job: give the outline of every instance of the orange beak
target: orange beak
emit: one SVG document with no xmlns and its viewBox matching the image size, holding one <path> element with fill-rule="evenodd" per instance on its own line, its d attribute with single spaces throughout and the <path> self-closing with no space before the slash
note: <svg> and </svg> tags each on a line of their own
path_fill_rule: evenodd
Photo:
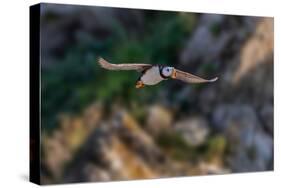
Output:
<svg viewBox="0 0 281 188">
<path fill-rule="evenodd" d="M 171 78 L 176 79 L 176 71 L 177 70 L 173 69 L 173 74 L 172 72 Z"/>
</svg>

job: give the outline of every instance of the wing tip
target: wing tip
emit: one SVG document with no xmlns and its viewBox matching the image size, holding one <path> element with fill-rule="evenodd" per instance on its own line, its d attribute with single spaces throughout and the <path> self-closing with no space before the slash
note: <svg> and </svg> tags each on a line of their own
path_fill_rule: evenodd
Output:
<svg viewBox="0 0 281 188">
<path fill-rule="evenodd" d="M 104 59 L 103 59 L 100 55 L 97 59 L 99 64 L 101 64 L 107 61 Z"/>
<path fill-rule="evenodd" d="M 218 80 L 218 77 L 216 77 L 214 78 L 209 80 L 209 82 L 214 82 Z"/>
<path fill-rule="evenodd" d="M 101 67 L 106 68 L 107 68 L 107 64 L 109 64 L 109 62 L 105 60 L 105 59 L 100 56 L 97 58 L 98 65 L 99 64 Z"/>
</svg>

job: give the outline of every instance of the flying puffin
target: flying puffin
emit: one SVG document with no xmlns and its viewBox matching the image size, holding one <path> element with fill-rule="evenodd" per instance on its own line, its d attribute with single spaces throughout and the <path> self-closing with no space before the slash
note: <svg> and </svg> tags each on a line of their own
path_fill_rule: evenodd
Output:
<svg viewBox="0 0 281 188">
<path fill-rule="evenodd" d="M 140 64 L 112 64 L 100 57 L 99 56 L 98 61 L 98 62 L 102 68 L 109 70 L 113 70 L 117 71 L 122 70 L 134 70 L 140 72 L 141 72 L 141 76 L 139 78 L 136 83 L 136 88 L 142 88 L 146 85 L 155 85 L 164 80 L 166 80 L 170 78 L 175 79 L 177 79 L 183 81 L 187 83 L 202 83 L 213 82 L 217 80 L 218 78 L 216 77 L 210 80 L 204 79 L 186 72 L 181 71 L 173 67 L 162 65 Z"/>
</svg>

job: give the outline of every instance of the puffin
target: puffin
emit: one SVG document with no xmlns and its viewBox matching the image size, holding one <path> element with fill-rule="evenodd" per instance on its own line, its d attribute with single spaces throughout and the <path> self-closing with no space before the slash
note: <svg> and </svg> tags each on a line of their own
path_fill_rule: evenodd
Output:
<svg viewBox="0 0 281 188">
<path fill-rule="evenodd" d="M 109 70 L 115 71 L 130 70 L 134 70 L 141 73 L 141 75 L 137 81 L 135 86 L 137 89 L 145 87 L 147 85 L 151 86 L 155 85 L 164 80 L 173 79 L 181 80 L 182 81 L 186 83 L 207 83 L 214 82 L 219 78 L 217 77 L 216 77 L 212 79 L 205 79 L 194 75 L 187 72 L 182 71 L 170 66 L 163 65 L 141 64 L 136 63 L 114 64 L 110 63 L 101 57 L 99 57 L 98 60 L 98 64 L 103 68 Z"/>
</svg>

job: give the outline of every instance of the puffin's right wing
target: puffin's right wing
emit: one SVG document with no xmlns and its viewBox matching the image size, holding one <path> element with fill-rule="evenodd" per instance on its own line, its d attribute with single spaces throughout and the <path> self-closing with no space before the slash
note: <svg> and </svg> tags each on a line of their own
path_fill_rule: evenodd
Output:
<svg viewBox="0 0 281 188">
<path fill-rule="evenodd" d="M 212 79 L 204 79 L 200 77 L 194 75 L 187 72 L 182 71 L 177 69 L 175 69 L 175 78 L 173 79 L 177 79 L 188 83 L 200 83 L 213 82 L 217 80 L 219 78 L 217 77 L 216 77 Z"/>
<path fill-rule="evenodd" d="M 115 71 L 122 70 L 135 70 L 140 72 L 145 70 L 153 66 L 149 64 L 112 64 L 107 61 L 104 59 L 100 57 L 99 56 L 98 62 L 102 68 L 103 67 L 104 69 L 111 70 L 117 70 Z"/>
</svg>

